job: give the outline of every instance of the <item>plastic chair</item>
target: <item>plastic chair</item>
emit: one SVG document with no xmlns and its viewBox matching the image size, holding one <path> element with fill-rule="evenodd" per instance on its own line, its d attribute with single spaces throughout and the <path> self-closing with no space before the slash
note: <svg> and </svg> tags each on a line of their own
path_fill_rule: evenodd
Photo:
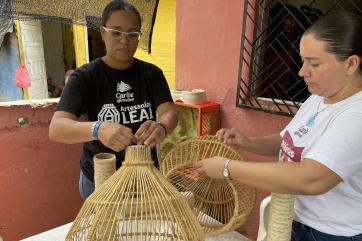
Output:
<svg viewBox="0 0 362 241">
<path fill-rule="evenodd" d="M 259 226 L 258 230 L 257 241 L 265 241 L 267 236 L 267 230 L 269 215 L 269 211 L 271 200 L 271 196 L 269 196 L 264 199 L 263 200 L 260 205 L 260 213 Z"/>
</svg>

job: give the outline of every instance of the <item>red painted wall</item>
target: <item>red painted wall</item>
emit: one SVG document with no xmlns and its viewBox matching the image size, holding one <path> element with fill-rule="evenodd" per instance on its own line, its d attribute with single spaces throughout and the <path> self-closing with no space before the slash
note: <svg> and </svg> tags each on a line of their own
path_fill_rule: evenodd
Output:
<svg viewBox="0 0 362 241">
<path fill-rule="evenodd" d="M 225 1 L 215 0 L 199 0 L 197 1 L 177 1 L 176 10 L 176 86 L 177 90 L 190 90 L 194 88 L 201 88 L 206 89 L 208 100 L 219 102 L 221 105 L 222 127 L 234 127 L 238 128 L 248 135 L 253 136 L 260 136 L 278 132 L 290 121 L 290 118 L 236 107 L 236 98 L 242 25 L 243 1 L 237 0 L 229 0 Z M 258 199 L 257 206 L 246 224 L 238 230 L 243 234 L 254 240 L 256 239 L 259 219 L 259 207 L 261 199 L 268 194 L 258 190 Z M 248 153 L 244 153 L 249 160 L 256 161 L 275 161 L 275 158 L 265 158 Z"/>
<path fill-rule="evenodd" d="M 22 106 L 0 107 L 0 193 L 0 235 L 6 241 L 16 241 L 72 221 L 75 217 L 81 205 L 81 200 L 78 189 L 80 145 L 66 145 L 49 141 L 48 134 L 48 127 L 55 107 L 53 103 L 52 105 L 33 108 L 29 105 Z M 17 122 L 19 117 L 28 117 L 29 124 L 21 125 Z"/>
</svg>

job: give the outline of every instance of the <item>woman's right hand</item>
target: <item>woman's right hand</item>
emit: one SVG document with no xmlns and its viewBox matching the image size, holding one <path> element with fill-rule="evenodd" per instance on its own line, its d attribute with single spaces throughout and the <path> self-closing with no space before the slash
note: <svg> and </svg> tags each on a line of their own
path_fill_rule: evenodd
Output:
<svg viewBox="0 0 362 241">
<path fill-rule="evenodd" d="M 238 149 L 244 147 L 249 143 L 250 143 L 250 139 L 240 132 L 238 129 L 234 128 L 229 129 L 223 128 L 219 130 L 218 130 L 216 134 L 217 138 L 221 141 L 231 146 L 236 149 Z"/>
<path fill-rule="evenodd" d="M 136 143 L 137 141 L 135 137 L 132 133 L 132 129 L 131 129 L 127 127 L 116 123 L 108 122 L 103 122 L 100 126 L 98 132 L 98 137 L 100 142 L 107 147 L 117 152 L 124 150 L 125 148 L 133 143 Z"/>
</svg>

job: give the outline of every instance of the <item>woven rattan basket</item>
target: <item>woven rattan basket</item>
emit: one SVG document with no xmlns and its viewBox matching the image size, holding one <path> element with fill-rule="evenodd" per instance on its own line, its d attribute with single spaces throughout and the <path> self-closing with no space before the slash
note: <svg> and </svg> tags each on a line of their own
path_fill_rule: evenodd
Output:
<svg viewBox="0 0 362 241">
<path fill-rule="evenodd" d="M 193 171 L 192 166 L 194 162 L 206 158 L 216 156 L 220 156 L 235 160 L 243 161 L 243 157 L 237 151 L 217 140 L 217 138 L 212 136 L 203 136 L 194 138 L 179 144 L 170 151 L 165 157 L 161 164 L 161 171 L 168 179 L 185 197 L 190 205 L 196 213 L 199 222 L 208 236 L 216 235 L 234 230 L 246 221 L 255 204 L 256 194 L 256 190 L 252 187 L 224 179 L 212 179 L 204 175 L 199 175 Z"/>
<path fill-rule="evenodd" d="M 75 220 L 66 238 L 67 241 L 86 241 L 121 241 L 144 241 L 163 240 L 167 241 L 176 240 L 193 241 L 204 240 L 204 232 L 198 222 L 193 212 L 182 195 L 178 192 L 154 166 L 151 157 L 150 150 L 148 147 L 140 146 L 131 146 L 126 149 L 126 158 L 121 168 L 99 187 L 96 190 L 92 195 L 87 198 Z"/>
</svg>

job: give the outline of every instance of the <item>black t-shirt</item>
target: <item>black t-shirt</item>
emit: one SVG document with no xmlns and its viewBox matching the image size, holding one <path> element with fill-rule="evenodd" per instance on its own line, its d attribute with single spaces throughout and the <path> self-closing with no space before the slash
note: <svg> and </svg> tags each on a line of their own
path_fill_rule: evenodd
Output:
<svg viewBox="0 0 362 241">
<path fill-rule="evenodd" d="M 132 129 L 134 134 L 138 129 L 142 123 L 148 120 L 156 120 L 156 110 L 159 105 L 165 102 L 173 102 L 168 85 L 164 75 L 161 69 L 154 65 L 135 58 L 132 66 L 124 70 L 120 70 L 114 69 L 107 65 L 99 58 L 75 70 L 69 78 L 57 107 L 57 111 L 64 111 L 72 113 L 79 117 L 82 115 L 85 121 L 105 121 L 117 123 L 124 125 Z M 91 141 L 84 143 L 80 162 L 82 171 L 90 180 L 94 181 L 94 175 L 93 156 L 98 153 L 105 152 L 116 154 L 117 160 L 117 168 L 121 167 L 121 163 L 124 159 L 124 150 L 117 153 L 106 147 L 99 141 Z M 155 150 L 153 150 L 153 157 L 155 157 Z"/>
</svg>

